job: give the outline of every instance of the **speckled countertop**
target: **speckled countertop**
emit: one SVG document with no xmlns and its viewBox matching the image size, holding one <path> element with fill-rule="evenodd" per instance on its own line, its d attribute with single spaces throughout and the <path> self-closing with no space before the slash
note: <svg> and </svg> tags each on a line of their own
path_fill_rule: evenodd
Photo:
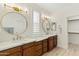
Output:
<svg viewBox="0 0 79 59">
<path fill-rule="evenodd" d="M 36 38 L 27 38 L 19 40 L 9 41 L 0 42 L 0 51 L 4 50 L 18 46 L 32 42 L 37 41 L 35 42 L 43 40 L 51 36 L 57 35 L 55 34 L 53 35 L 46 35 Z"/>
</svg>

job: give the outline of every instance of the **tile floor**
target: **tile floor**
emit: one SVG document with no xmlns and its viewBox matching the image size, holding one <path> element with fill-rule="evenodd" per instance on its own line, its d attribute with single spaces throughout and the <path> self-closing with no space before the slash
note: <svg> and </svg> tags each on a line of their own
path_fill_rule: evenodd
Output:
<svg viewBox="0 0 79 59">
<path fill-rule="evenodd" d="M 42 56 L 79 56 L 79 45 L 73 44 L 69 44 L 69 48 L 67 50 L 62 48 L 60 48 L 58 47 L 49 52 L 46 53 Z"/>
</svg>

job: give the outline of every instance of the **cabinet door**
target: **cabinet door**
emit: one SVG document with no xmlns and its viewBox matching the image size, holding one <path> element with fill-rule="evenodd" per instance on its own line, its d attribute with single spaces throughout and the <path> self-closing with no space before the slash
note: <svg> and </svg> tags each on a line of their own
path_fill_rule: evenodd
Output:
<svg viewBox="0 0 79 59">
<path fill-rule="evenodd" d="M 35 43 L 35 56 L 39 56 L 42 55 L 42 41 L 39 41 Z"/>
<path fill-rule="evenodd" d="M 35 55 L 35 51 L 34 46 L 32 46 L 23 50 L 23 56 L 34 56 Z"/>
<path fill-rule="evenodd" d="M 43 53 L 46 53 L 47 51 L 47 39 L 43 40 Z"/>
<path fill-rule="evenodd" d="M 53 37 L 49 37 L 48 40 L 48 51 L 52 50 L 54 48 L 54 44 L 53 41 L 54 43 Z"/>
<path fill-rule="evenodd" d="M 56 35 L 53 37 L 54 41 L 54 47 L 58 46 L 57 45 L 57 35 Z"/>
<path fill-rule="evenodd" d="M 42 45 L 39 45 L 35 46 L 35 56 L 39 56 L 42 55 Z"/>
</svg>

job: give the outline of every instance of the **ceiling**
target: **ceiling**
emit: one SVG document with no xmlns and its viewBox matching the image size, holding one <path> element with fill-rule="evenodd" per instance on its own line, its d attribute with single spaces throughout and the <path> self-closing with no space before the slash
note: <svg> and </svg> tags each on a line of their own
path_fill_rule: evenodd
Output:
<svg viewBox="0 0 79 59">
<path fill-rule="evenodd" d="M 52 13 L 69 13 L 75 11 L 79 11 L 79 3 L 37 3 L 37 5 L 47 10 Z"/>
</svg>

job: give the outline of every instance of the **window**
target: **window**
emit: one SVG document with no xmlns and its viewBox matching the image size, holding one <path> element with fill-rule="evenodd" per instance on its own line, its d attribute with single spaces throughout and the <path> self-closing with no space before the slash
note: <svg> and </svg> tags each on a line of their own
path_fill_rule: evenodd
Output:
<svg viewBox="0 0 79 59">
<path fill-rule="evenodd" d="M 39 26 L 40 22 L 40 16 L 39 18 L 40 14 L 36 11 L 33 11 L 33 35 L 37 36 L 38 34 L 39 36 L 40 30 L 40 24 Z"/>
</svg>

